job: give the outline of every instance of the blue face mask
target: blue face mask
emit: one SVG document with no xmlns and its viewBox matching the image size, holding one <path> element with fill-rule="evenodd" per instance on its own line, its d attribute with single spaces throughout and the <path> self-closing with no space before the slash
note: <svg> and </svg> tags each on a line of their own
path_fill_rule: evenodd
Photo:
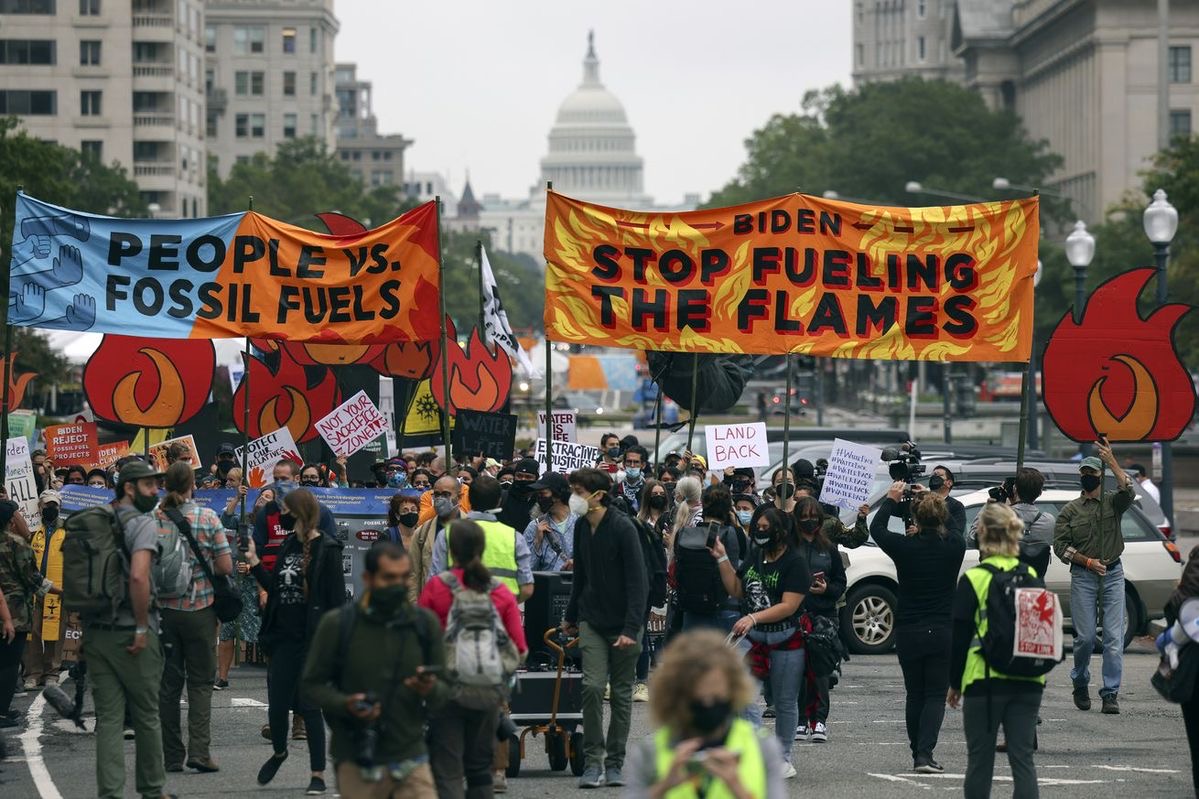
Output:
<svg viewBox="0 0 1199 799">
<path fill-rule="evenodd" d="M 748 525 L 752 518 L 753 512 L 749 510 L 737 510 L 736 513 L 738 519 L 742 525 Z"/>
<path fill-rule="evenodd" d="M 274 493 L 275 501 L 281 503 L 284 498 L 290 493 L 296 489 L 296 485 L 294 481 L 290 480 L 281 480 L 274 483 L 271 487 Z"/>
<path fill-rule="evenodd" d="M 627 478 L 631 480 L 636 481 L 640 479 L 642 472 L 641 467 L 627 467 L 625 471 Z"/>
<path fill-rule="evenodd" d="M 405 487 L 407 484 L 406 474 L 398 472 L 389 474 L 387 481 L 388 487 L 397 489 Z"/>
</svg>

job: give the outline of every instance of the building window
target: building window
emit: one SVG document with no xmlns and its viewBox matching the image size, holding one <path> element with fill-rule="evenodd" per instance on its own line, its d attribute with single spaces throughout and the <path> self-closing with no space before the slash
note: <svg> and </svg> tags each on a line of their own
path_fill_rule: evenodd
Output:
<svg viewBox="0 0 1199 799">
<path fill-rule="evenodd" d="M 215 53 L 217 37 L 215 26 L 210 25 L 205 27 L 205 49 L 207 53 Z"/>
<path fill-rule="evenodd" d="M 81 116 L 99 116 L 101 113 L 101 102 L 102 92 L 95 90 L 86 90 L 80 92 Z"/>
<path fill-rule="evenodd" d="M 56 61 L 56 42 L 52 40 L 0 40 L 0 64 L 54 65 Z"/>
<path fill-rule="evenodd" d="M 19 14 L 31 14 L 52 15 L 56 14 L 56 0 L 0 0 L 0 13 Z"/>
<path fill-rule="evenodd" d="M 100 7 L 100 0 L 79 0 L 79 12 L 80 16 L 99 16 L 101 12 Z"/>
<path fill-rule="evenodd" d="M 924 35 L 917 36 L 917 57 L 920 62 L 926 61 L 926 41 Z"/>
<path fill-rule="evenodd" d="M 265 135 L 265 115 L 258 113 L 250 114 L 244 113 L 240 113 L 235 116 L 235 135 L 239 138 L 263 138 Z"/>
<path fill-rule="evenodd" d="M 235 74 L 235 94 L 241 96 L 262 96 L 264 92 L 265 76 L 263 71 L 237 71 Z"/>
<path fill-rule="evenodd" d="M 282 52 L 286 54 L 294 54 L 296 51 L 296 28 L 283 28 L 282 35 Z"/>
<path fill-rule="evenodd" d="M 310 73 L 310 96 L 316 96 L 318 89 L 318 73 L 314 71 Z"/>
<path fill-rule="evenodd" d="M 916 15 L 919 20 L 925 18 L 927 10 L 927 0 L 917 0 L 916 5 Z"/>
<path fill-rule="evenodd" d="M 348 151 L 342 150 L 340 153 L 341 160 L 346 161 L 350 160 L 350 154 Z"/>
<path fill-rule="evenodd" d="M 370 182 L 372 186 L 382 186 L 391 185 L 393 179 L 391 170 L 372 170 Z"/>
<path fill-rule="evenodd" d="M 361 152 L 356 150 L 351 152 L 351 159 L 354 161 L 361 161 Z"/>
<path fill-rule="evenodd" d="M 1192 112 L 1188 109 L 1182 110 L 1171 110 L 1169 117 L 1169 126 L 1171 138 L 1189 138 L 1192 133 Z"/>
<path fill-rule="evenodd" d="M 310 34 L 309 38 L 310 40 L 310 53 L 316 53 L 318 50 L 318 36 L 319 30 L 315 27 L 309 28 Z"/>
<path fill-rule="evenodd" d="M 93 158 L 98 161 L 102 161 L 103 142 L 98 140 L 83 140 L 80 144 L 81 153 L 86 157 Z"/>
<path fill-rule="evenodd" d="M 317 135 L 319 123 L 317 113 L 312 113 L 314 114 L 310 114 L 310 135 L 315 136 Z"/>
<path fill-rule="evenodd" d="M 218 116 L 214 113 L 207 114 L 206 125 L 206 138 L 216 138 L 218 135 Z"/>
<path fill-rule="evenodd" d="M 0 114 L 33 115 L 53 115 L 57 113 L 55 91 L 7 90 L 0 90 Z"/>
<path fill-rule="evenodd" d="M 99 66 L 101 62 L 101 41 L 80 41 L 80 66 Z"/>
<path fill-rule="evenodd" d="M 1192 78 L 1191 46 L 1170 46 L 1168 52 L 1168 78 L 1170 83 L 1191 83 Z"/>
<path fill-rule="evenodd" d="M 293 97 L 296 95 L 296 73 L 293 71 L 285 71 L 283 74 L 283 95 Z"/>
<path fill-rule="evenodd" d="M 240 55 L 264 53 L 265 48 L 266 29 L 262 26 L 240 26 L 233 29 L 234 53 Z"/>
<path fill-rule="evenodd" d="M 283 134 L 284 138 L 295 138 L 297 134 L 298 120 L 298 115 L 294 113 L 285 113 L 283 116 Z"/>
<path fill-rule="evenodd" d="M 855 61 L 858 67 L 864 65 L 864 46 L 861 42 L 855 45 Z"/>
</svg>

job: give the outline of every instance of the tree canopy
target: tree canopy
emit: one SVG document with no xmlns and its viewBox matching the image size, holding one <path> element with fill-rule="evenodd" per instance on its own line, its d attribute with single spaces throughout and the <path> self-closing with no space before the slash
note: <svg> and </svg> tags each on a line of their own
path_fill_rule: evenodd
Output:
<svg viewBox="0 0 1199 799">
<path fill-rule="evenodd" d="M 442 232 L 444 283 L 447 311 L 453 319 L 460 334 L 467 332 L 476 325 L 479 317 L 479 279 L 475 256 L 475 241 L 482 240 L 498 284 L 499 295 L 514 330 L 540 326 L 544 309 L 544 278 L 537 264 L 527 256 L 501 252 L 491 245 L 490 233 L 486 231 Z"/>
</svg>

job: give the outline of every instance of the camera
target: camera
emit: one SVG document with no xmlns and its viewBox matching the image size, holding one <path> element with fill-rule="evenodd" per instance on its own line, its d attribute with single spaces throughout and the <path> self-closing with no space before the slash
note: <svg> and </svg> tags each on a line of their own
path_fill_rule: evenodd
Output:
<svg viewBox="0 0 1199 799">
<path fill-rule="evenodd" d="M 892 480 L 906 482 L 907 486 L 900 502 L 900 512 L 906 527 L 912 523 L 911 504 L 915 494 L 912 489 L 920 477 L 924 475 L 926 467 L 922 462 L 922 454 L 915 442 L 908 441 L 896 447 L 885 447 L 882 452 L 882 460 L 889 462 L 889 474 Z"/>
<path fill-rule="evenodd" d="M 1000 486 L 989 488 L 988 493 L 990 499 L 996 502 L 1010 504 L 1014 503 L 1016 499 L 1015 486 L 1015 477 L 1008 477 Z"/>
<path fill-rule="evenodd" d="M 375 765 L 379 735 L 378 725 L 375 721 L 363 723 L 355 732 L 355 747 L 356 751 L 354 762 L 363 769 L 372 769 Z M 380 701 L 373 692 L 367 692 L 361 700 L 354 706 L 356 711 L 366 713 Z"/>
</svg>

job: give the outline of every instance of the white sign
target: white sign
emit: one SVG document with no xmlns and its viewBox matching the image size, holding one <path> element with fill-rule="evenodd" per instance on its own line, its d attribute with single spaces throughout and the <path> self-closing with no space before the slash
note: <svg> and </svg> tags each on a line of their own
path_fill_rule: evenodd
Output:
<svg viewBox="0 0 1199 799">
<path fill-rule="evenodd" d="M 360 391 L 328 415 L 316 422 L 317 430 L 336 455 L 348 456 L 367 446 L 386 433 L 388 428 L 387 420 L 364 391 Z"/>
<path fill-rule="evenodd" d="M 568 474 L 577 469 L 594 467 L 600 456 L 599 447 L 571 442 L 562 442 L 555 440 L 553 450 L 553 461 L 554 471 L 563 474 Z M 539 462 L 542 475 L 548 471 L 546 455 L 547 447 L 545 438 L 539 438 L 536 444 L 534 458 Z"/>
<path fill-rule="evenodd" d="M 709 470 L 718 472 L 730 467 L 757 467 L 770 465 L 766 426 L 764 422 L 726 425 L 706 425 L 705 430 Z"/>
<path fill-rule="evenodd" d="M 6 444 L 7 452 L 5 486 L 9 499 L 18 504 L 23 516 L 30 525 L 36 524 L 39 520 L 37 489 L 34 476 L 29 443 L 25 436 L 9 437 Z"/>
<path fill-rule="evenodd" d="M 881 449 L 835 438 L 829 459 L 829 464 L 819 502 L 849 510 L 856 510 L 868 501 L 874 486 L 876 469 L 881 460 Z"/>
<path fill-rule="evenodd" d="M 290 431 L 286 426 L 276 431 L 249 442 L 247 447 L 246 464 L 248 474 L 244 476 L 249 487 L 254 488 L 264 487 L 273 480 L 273 469 L 281 460 L 288 459 L 302 465 L 302 460 L 298 452 L 298 448 Z M 243 448 L 239 447 L 235 451 L 239 465 L 243 456 Z"/>
<path fill-rule="evenodd" d="M 576 441 L 576 416 L 574 411 L 553 411 L 553 436 L 555 443 Z M 546 431 L 546 411 L 538 411 L 538 437 L 544 439 L 548 438 Z"/>
<path fill-rule="evenodd" d="M 399 456 L 395 431 L 395 402 L 393 378 L 381 376 L 379 380 L 379 409 L 387 421 L 386 445 L 387 451 L 384 456 L 389 457 Z"/>
</svg>

